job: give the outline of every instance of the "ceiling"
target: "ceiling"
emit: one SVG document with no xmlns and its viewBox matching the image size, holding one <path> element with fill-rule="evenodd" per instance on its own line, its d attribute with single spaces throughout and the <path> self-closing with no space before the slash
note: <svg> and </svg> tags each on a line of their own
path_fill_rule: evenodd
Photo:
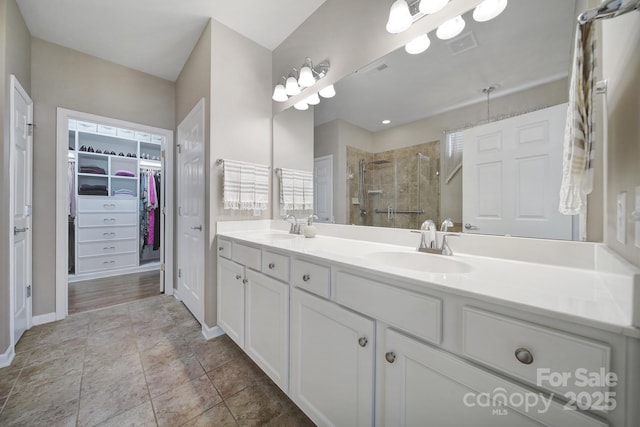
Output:
<svg viewBox="0 0 640 427">
<path fill-rule="evenodd" d="M 326 0 L 244 0 L 240 1 L 228 0 L 16 0 L 32 36 L 169 80 L 175 81 L 210 18 L 214 19 L 270 50 L 274 49 L 317 9 Z"/>
<path fill-rule="evenodd" d="M 491 86 L 497 87 L 492 96 L 496 97 L 532 86 L 566 77 L 570 68 L 570 56 L 576 20 L 575 1 L 539 0 L 511 0 L 503 13 L 493 20 L 483 23 L 474 22 L 470 12 L 462 16 L 467 24 L 461 35 L 450 41 L 438 40 L 433 32 L 429 34 L 431 45 L 427 51 L 418 55 L 408 55 L 402 47 L 335 84 L 337 94 L 334 98 L 321 100 L 314 113 L 316 126 L 339 118 L 373 132 L 414 121 L 463 106 L 487 100 L 481 89 Z M 385 119 L 391 120 L 390 126 L 380 123 Z"/>
</svg>

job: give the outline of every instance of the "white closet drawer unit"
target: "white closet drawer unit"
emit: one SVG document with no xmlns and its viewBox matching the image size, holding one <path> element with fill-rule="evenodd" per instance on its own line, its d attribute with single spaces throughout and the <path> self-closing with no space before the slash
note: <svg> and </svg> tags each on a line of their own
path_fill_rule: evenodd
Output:
<svg viewBox="0 0 640 427">
<path fill-rule="evenodd" d="M 114 227 L 102 227 L 80 228 L 78 230 L 77 242 L 99 241 L 119 239 L 129 239 L 136 235 L 139 226 L 135 225 L 136 226 Z"/>
<path fill-rule="evenodd" d="M 141 132 L 135 132 L 135 139 L 144 142 L 150 142 L 151 139 L 151 135 L 149 133 Z"/>
<path fill-rule="evenodd" d="M 97 125 L 97 132 L 100 134 L 112 136 L 116 136 L 117 130 L 117 128 L 112 126 L 102 125 Z"/>
<path fill-rule="evenodd" d="M 96 132 L 97 130 L 97 124 L 78 120 L 76 123 L 77 130 L 79 131 Z"/>
<path fill-rule="evenodd" d="M 131 130 L 118 128 L 117 131 L 117 136 L 121 138 L 131 139 L 135 139 L 135 132 Z"/>
<path fill-rule="evenodd" d="M 135 213 L 101 212 L 93 213 L 87 213 L 83 212 L 78 215 L 78 226 L 81 227 L 106 226 L 116 226 L 137 225 L 138 221 L 138 215 Z"/>
<path fill-rule="evenodd" d="M 78 273 L 84 273 L 103 270 L 109 270 L 137 266 L 137 252 L 125 254 L 106 255 L 85 257 L 78 257 L 77 270 Z"/>
<path fill-rule="evenodd" d="M 115 240 L 92 242 L 78 242 L 78 253 L 83 256 L 102 255 L 106 255 L 135 252 L 137 249 L 137 243 L 136 239 L 128 239 L 124 240 Z"/>
<path fill-rule="evenodd" d="M 584 369 L 587 374 L 594 373 L 598 374 L 602 368 L 608 373 L 610 366 L 610 347 L 584 338 L 564 333 L 470 307 L 464 307 L 462 311 L 463 329 L 463 354 L 495 369 L 512 375 L 531 384 L 562 394 L 569 392 L 579 393 L 583 391 L 594 392 L 607 392 L 607 386 L 580 387 L 577 383 L 576 366 Z M 538 381 L 539 369 L 546 369 L 550 374 L 567 373 L 571 376 L 565 385 L 561 380 L 559 386 L 548 380 Z"/>
<path fill-rule="evenodd" d="M 292 264 L 292 284 L 297 287 L 304 289 L 325 298 L 329 298 L 330 294 L 330 267 L 319 265 L 312 263 L 295 259 Z"/>
<path fill-rule="evenodd" d="M 268 275 L 284 282 L 289 282 L 289 266 L 290 264 L 288 256 L 278 254 L 267 250 L 263 250 L 262 255 L 262 272 Z"/>
<path fill-rule="evenodd" d="M 138 199 L 124 199 L 104 198 L 105 197 L 96 198 L 84 197 L 78 196 L 78 204 L 77 208 L 78 212 L 99 212 L 106 211 L 129 212 L 137 212 L 138 206 Z"/>
<path fill-rule="evenodd" d="M 161 144 L 164 142 L 164 137 L 159 135 L 151 135 L 151 142 Z"/>
</svg>

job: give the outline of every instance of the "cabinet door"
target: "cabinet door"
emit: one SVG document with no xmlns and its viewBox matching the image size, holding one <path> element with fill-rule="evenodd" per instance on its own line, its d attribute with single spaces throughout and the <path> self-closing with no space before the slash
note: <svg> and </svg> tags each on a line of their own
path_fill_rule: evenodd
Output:
<svg viewBox="0 0 640 427">
<path fill-rule="evenodd" d="M 321 426 L 371 426 L 373 420 L 374 322 L 328 301 L 308 294 L 298 289 L 292 289 L 291 356 L 291 396 L 294 401 L 315 423 Z"/>
<path fill-rule="evenodd" d="M 288 344 L 289 298 L 289 286 L 247 268 L 246 302 L 245 306 L 246 312 L 245 351 L 280 388 L 286 392 L 288 391 Z"/>
<path fill-rule="evenodd" d="M 218 324 L 227 334 L 233 341 L 241 347 L 244 347 L 244 304 L 245 300 L 244 267 L 236 263 L 218 257 L 218 276 L 217 299 Z"/>
<path fill-rule="evenodd" d="M 549 396 L 515 384 L 447 353 L 391 330 L 387 330 L 385 348 L 380 354 L 383 359 L 384 381 L 384 422 L 380 425 L 395 426 L 421 426 L 430 425 L 442 427 L 451 426 L 521 427 L 546 425 L 553 426 L 606 426 L 604 422 L 575 411 L 566 410 L 560 403 L 548 402 Z M 539 404 L 526 407 L 525 402 Z M 498 402 L 506 404 L 501 407 Z"/>
</svg>

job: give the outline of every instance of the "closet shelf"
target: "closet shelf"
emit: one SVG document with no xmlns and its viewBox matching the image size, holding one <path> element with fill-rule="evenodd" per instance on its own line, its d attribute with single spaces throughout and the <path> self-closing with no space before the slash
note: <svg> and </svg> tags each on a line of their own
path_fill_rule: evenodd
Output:
<svg viewBox="0 0 640 427">
<path fill-rule="evenodd" d="M 103 178 L 108 178 L 108 175 L 104 174 L 98 174 L 84 173 L 80 173 L 79 171 L 78 176 L 96 177 Z"/>
</svg>

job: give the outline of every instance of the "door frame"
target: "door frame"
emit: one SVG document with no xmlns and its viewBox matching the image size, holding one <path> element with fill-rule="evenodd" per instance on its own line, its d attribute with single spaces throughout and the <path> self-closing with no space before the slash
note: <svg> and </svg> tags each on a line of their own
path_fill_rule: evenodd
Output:
<svg viewBox="0 0 640 427">
<path fill-rule="evenodd" d="M 329 198 L 331 206 L 330 218 L 326 222 L 330 224 L 335 222 L 334 205 L 334 193 L 333 189 L 334 179 L 333 172 L 334 174 L 334 158 L 333 154 L 322 156 L 316 157 L 312 160 L 314 160 L 314 198 L 316 193 L 315 188 L 316 177 L 315 176 L 315 165 L 316 161 L 329 160 L 331 168 L 330 178 L 332 183 L 331 187 L 331 197 Z M 317 206 L 314 199 L 314 210 Z M 325 222 L 320 220 L 316 220 L 316 222 Z"/>
<path fill-rule="evenodd" d="M 173 277 L 174 265 L 174 173 L 173 169 L 174 161 L 173 157 L 174 149 L 173 131 L 126 121 L 58 107 L 57 112 L 56 165 L 56 204 L 55 208 L 56 236 L 56 249 L 55 253 L 56 269 L 55 275 L 56 291 L 56 303 L 55 320 L 64 319 L 68 314 L 68 252 L 69 248 L 68 231 L 68 218 L 66 204 L 68 187 L 67 176 L 68 146 L 68 119 L 76 119 L 90 121 L 117 127 L 122 127 L 144 132 L 157 134 L 165 137 L 165 142 L 163 162 L 164 170 L 165 194 L 163 200 L 165 210 L 164 221 L 165 226 L 164 239 L 164 247 L 161 254 L 161 265 L 164 264 L 164 276 L 161 269 L 161 287 L 164 282 L 164 292 L 168 295 L 173 295 L 174 285 Z"/>
<path fill-rule="evenodd" d="M 182 124 L 196 115 L 201 115 L 203 134 L 203 152 L 204 156 L 203 161 L 206 160 L 206 113 L 205 98 L 201 98 L 181 121 L 176 128 L 176 147 L 179 148 L 181 141 L 180 137 Z M 207 232 L 210 228 L 205 224 L 206 206 L 205 208 L 206 198 L 206 161 L 203 167 L 204 172 L 203 179 L 203 219 L 202 223 L 203 243 L 203 251 L 205 250 L 207 242 Z M 204 255 L 203 257 L 202 274 L 203 282 L 201 287 L 202 291 L 199 307 L 201 318 L 199 320 L 194 312 L 193 314 L 204 328 L 205 324 L 204 320 L 205 314 L 205 274 L 206 272 L 204 263 L 206 262 Z M 182 255 L 180 249 L 183 223 L 179 214 L 176 217 L 176 227 L 177 235 L 176 244 L 178 248 L 176 259 L 176 270 L 181 264 L 181 259 Z M 179 203 L 181 195 L 183 174 L 180 159 L 176 158 L 177 177 L 175 181 L 176 195 L 176 205 Z M 182 301 L 182 296 L 180 293 L 180 278 L 177 278 L 175 293 L 176 298 Z"/>
<path fill-rule="evenodd" d="M 19 82 L 15 75 L 11 74 L 9 87 L 10 93 L 9 110 L 10 108 L 9 135 L 9 213 L 9 233 L 10 237 L 9 242 L 9 288 L 10 332 L 10 349 L 12 353 L 11 359 L 15 350 L 15 335 L 14 327 L 15 321 L 14 317 L 15 313 L 15 283 L 13 279 L 14 275 L 14 254 L 13 250 L 14 242 L 14 236 L 13 232 L 14 224 L 14 186 L 15 154 L 13 137 L 15 124 L 14 108 L 15 102 L 15 93 L 18 92 L 22 96 L 29 101 L 28 110 L 28 122 L 33 124 L 33 102 L 31 98 Z M 32 226 L 28 232 L 28 252 L 30 253 L 28 282 L 32 282 Z M 32 328 L 32 319 L 33 315 L 32 310 L 32 295 L 27 297 L 27 329 Z M 31 150 L 31 173 L 29 177 L 31 188 L 33 184 L 33 135 L 29 135 Z M 32 219 L 29 224 L 32 225 Z"/>
</svg>

